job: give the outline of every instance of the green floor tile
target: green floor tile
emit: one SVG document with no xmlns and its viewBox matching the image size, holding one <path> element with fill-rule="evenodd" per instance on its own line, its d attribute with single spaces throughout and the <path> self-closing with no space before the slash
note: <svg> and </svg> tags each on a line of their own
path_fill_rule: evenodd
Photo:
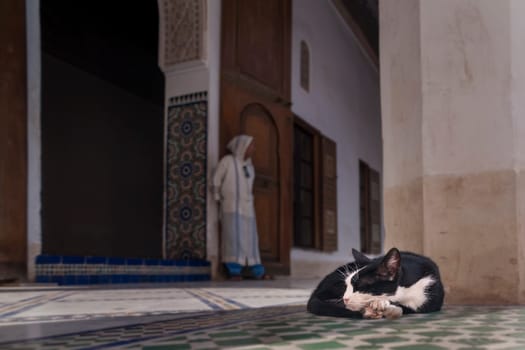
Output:
<svg viewBox="0 0 525 350">
<path fill-rule="evenodd" d="M 424 344 L 418 345 L 410 345 L 393 347 L 392 349 L 395 350 L 448 350 L 446 349 L 448 348 L 435 345 Z"/>
<path fill-rule="evenodd" d="M 302 334 L 283 335 L 279 336 L 284 340 L 289 341 L 300 340 L 317 338 L 322 339 L 322 336 L 318 334 L 314 333 L 300 333 Z"/>
<path fill-rule="evenodd" d="M 485 346 L 500 343 L 503 341 L 489 338 L 467 338 L 465 339 L 451 340 L 451 342 L 456 343 L 463 344 L 467 344 L 473 346 L 478 346 L 480 345 Z"/>
<path fill-rule="evenodd" d="M 370 338 L 364 339 L 362 340 L 373 344 L 383 344 L 394 343 L 398 342 L 409 341 L 410 339 L 399 337 L 379 337 L 375 338 Z"/>
<path fill-rule="evenodd" d="M 523 327 L 523 331 L 519 333 L 511 333 L 505 334 L 506 337 L 518 339 L 525 339 L 525 324 L 523 324 L 522 327 Z"/>
<path fill-rule="evenodd" d="M 191 339 L 189 340 L 193 343 L 197 343 L 206 342 L 212 341 L 211 338 L 201 338 L 197 339 Z"/>
<path fill-rule="evenodd" d="M 416 332 L 415 334 L 431 338 L 437 337 L 441 338 L 453 336 L 461 335 L 461 333 L 445 331 L 431 331 L 427 332 Z"/>
<path fill-rule="evenodd" d="M 438 321 L 434 323 L 436 326 L 443 327 L 463 327 L 465 326 L 465 322 L 457 321 Z"/>
<path fill-rule="evenodd" d="M 313 318 L 308 320 L 310 324 L 316 324 L 331 323 L 338 322 L 333 319 L 335 318 Z"/>
<path fill-rule="evenodd" d="M 374 332 L 372 330 L 368 329 L 357 329 L 355 330 L 342 331 L 340 329 L 338 332 L 345 335 L 352 337 L 363 335 L 372 335 Z"/>
<path fill-rule="evenodd" d="M 246 332 L 232 331 L 229 332 L 213 333 L 208 334 L 210 338 L 222 338 L 239 337 L 243 337 L 247 336 Z"/>
<path fill-rule="evenodd" d="M 505 329 L 500 327 L 488 326 L 482 326 L 478 327 L 469 327 L 463 328 L 463 329 L 475 332 L 486 333 L 491 333 L 495 332 L 504 331 Z"/>
<path fill-rule="evenodd" d="M 322 325 L 322 328 L 329 329 L 352 329 L 355 328 L 350 325 L 344 324 L 339 324 L 335 323 L 337 324 L 330 324 Z"/>
<path fill-rule="evenodd" d="M 266 329 L 267 331 L 275 334 L 276 333 L 296 333 L 303 332 L 304 330 L 303 328 L 297 327 L 285 327 L 283 328 L 276 328 Z"/>
<path fill-rule="evenodd" d="M 347 348 L 347 346 L 341 343 L 334 341 L 329 341 L 325 342 L 313 343 L 309 344 L 299 345 L 299 347 L 305 350 L 319 350 L 330 349 Z"/>
<path fill-rule="evenodd" d="M 215 341 L 216 344 L 220 346 L 241 346 L 254 345 L 261 344 L 261 340 L 254 338 L 240 338 L 236 339 L 222 340 Z"/>
<path fill-rule="evenodd" d="M 335 340 L 346 341 L 353 339 L 351 337 L 343 336 L 337 336 L 339 337 L 335 338 Z"/>
<path fill-rule="evenodd" d="M 260 322 L 256 324 L 260 327 L 282 327 L 287 326 L 290 324 L 283 322 Z"/>
</svg>

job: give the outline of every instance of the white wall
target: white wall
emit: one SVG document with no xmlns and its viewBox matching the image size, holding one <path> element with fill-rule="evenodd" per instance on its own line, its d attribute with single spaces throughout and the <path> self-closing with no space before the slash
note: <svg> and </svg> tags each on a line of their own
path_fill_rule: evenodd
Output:
<svg viewBox="0 0 525 350">
<path fill-rule="evenodd" d="M 337 266 L 350 260 L 352 248 L 360 249 L 359 188 L 359 159 L 363 160 L 376 170 L 382 172 L 381 118 L 380 111 L 379 76 L 376 70 L 364 54 L 351 31 L 340 16 L 331 1 L 307 0 L 293 0 L 292 17 L 292 111 L 337 143 L 338 199 L 338 251 L 330 254 L 296 248 L 292 249 L 292 275 L 297 277 L 302 276 L 320 276 Z M 310 51 L 310 91 L 306 92 L 300 86 L 299 80 L 300 44 L 302 39 L 308 44 Z"/>
</svg>

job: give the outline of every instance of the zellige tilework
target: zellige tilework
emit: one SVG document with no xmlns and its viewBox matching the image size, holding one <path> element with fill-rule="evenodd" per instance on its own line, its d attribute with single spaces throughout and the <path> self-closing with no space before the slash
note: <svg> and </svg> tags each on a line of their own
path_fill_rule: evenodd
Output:
<svg viewBox="0 0 525 350">
<path fill-rule="evenodd" d="M 106 257 L 38 255 L 36 259 L 36 281 L 40 283 L 56 283 L 60 285 L 114 284 L 133 283 L 179 282 L 211 280 L 211 266 L 208 261 L 201 259 L 197 260 L 183 259 L 176 260 Z"/>
<path fill-rule="evenodd" d="M 525 349 L 525 307 L 446 307 L 441 313 L 420 315 L 407 315 L 398 320 L 355 320 L 314 316 L 305 312 L 303 305 L 263 307 L 262 308 L 212 312 L 165 321 L 69 335 L 23 342 L 0 344 L 1 349 L 58 349 L 81 348 L 85 349 L 116 348 L 157 350 L 164 349 L 275 349 L 306 350 L 329 349 L 446 350 L 475 349 Z"/>
<path fill-rule="evenodd" d="M 166 181 L 167 187 L 165 249 L 167 257 L 171 259 L 205 259 L 206 253 L 206 225 L 207 171 L 207 92 L 200 92 L 171 98 L 168 106 L 166 163 L 167 167 Z"/>
</svg>

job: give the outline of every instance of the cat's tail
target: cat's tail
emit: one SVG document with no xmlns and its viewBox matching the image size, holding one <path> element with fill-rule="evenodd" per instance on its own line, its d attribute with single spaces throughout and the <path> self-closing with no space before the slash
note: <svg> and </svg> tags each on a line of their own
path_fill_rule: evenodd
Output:
<svg viewBox="0 0 525 350">
<path fill-rule="evenodd" d="M 343 304 L 321 300 L 316 295 L 312 295 L 309 300 L 307 304 L 307 311 L 313 314 L 321 316 L 341 317 L 352 318 L 362 318 L 362 314 L 359 312 L 349 310 L 345 308 Z"/>
</svg>

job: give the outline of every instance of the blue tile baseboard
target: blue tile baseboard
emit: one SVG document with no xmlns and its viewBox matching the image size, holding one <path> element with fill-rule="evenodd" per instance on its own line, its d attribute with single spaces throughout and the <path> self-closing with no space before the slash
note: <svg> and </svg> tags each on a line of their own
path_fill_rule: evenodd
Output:
<svg viewBox="0 0 525 350">
<path fill-rule="evenodd" d="M 36 257 L 36 282 L 43 283 L 56 283 L 60 285 L 105 284 L 138 283 L 166 283 L 175 282 L 206 281 L 211 279 L 211 263 L 204 260 L 175 260 L 105 257 L 64 256 L 40 255 Z"/>
</svg>

